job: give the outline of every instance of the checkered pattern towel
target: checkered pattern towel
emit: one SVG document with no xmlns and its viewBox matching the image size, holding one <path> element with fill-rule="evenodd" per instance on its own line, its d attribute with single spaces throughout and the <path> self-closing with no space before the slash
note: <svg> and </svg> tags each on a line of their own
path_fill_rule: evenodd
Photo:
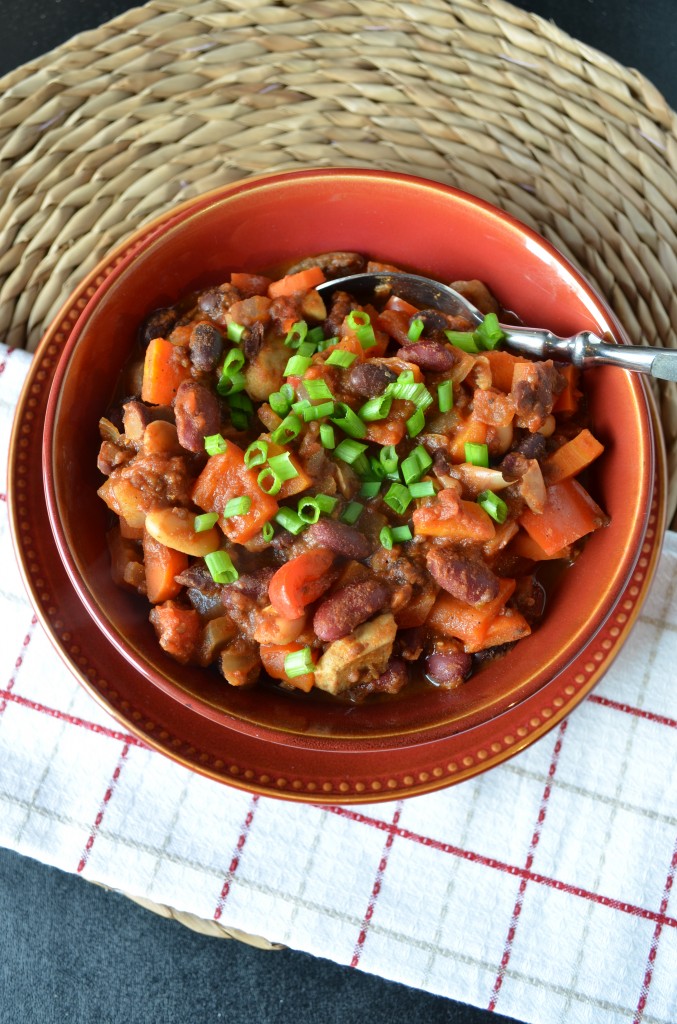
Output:
<svg viewBox="0 0 677 1024">
<path fill-rule="evenodd" d="M 0 594 L 0 844 L 111 887 L 389 978 L 530 1022 L 675 1024 L 677 1017 L 677 894 L 672 891 L 677 862 L 677 604 L 677 535 L 668 535 L 651 595 L 621 655 L 593 693 L 553 731 L 511 761 L 479 777 L 433 795 L 354 809 L 286 803 L 233 790 L 179 767 L 126 732 L 81 689 L 55 654 L 25 597 L 8 536 L 5 459 L 12 413 L 29 360 L 25 354 L 0 349 L 0 492 L 0 554 L 3 570 Z"/>
</svg>

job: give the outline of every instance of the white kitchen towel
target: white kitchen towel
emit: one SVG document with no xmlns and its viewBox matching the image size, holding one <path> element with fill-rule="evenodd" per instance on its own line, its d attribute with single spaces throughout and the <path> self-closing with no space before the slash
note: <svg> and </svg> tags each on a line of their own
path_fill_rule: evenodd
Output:
<svg viewBox="0 0 677 1024">
<path fill-rule="evenodd" d="M 677 863 L 677 535 L 668 533 L 652 591 L 619 657 L 591 695 L 544 738 L 502 766 L 436 794 L 355 808 L 294 804 L 237 791 L 193 773 L 145 746 L 111 717 L 78 684 L 52 648 L 25 595 L 9 536 L 6 496 L 6 457 L 12 413 L 30 360 L 26 354 L 0 347 L 0 560 L 0 624 L 0 843 L 18 852 L 127 893 L 388 978 L 537 1024 L 675 1023 L 677 1019 L 677 894 L 672 890 Z"/>
</svg>

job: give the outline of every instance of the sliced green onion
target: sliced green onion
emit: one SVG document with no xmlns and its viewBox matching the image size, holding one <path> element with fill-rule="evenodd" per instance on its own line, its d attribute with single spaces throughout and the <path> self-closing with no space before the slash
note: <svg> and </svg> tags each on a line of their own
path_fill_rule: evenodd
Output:
<svg viewBox="0 0 677 1024">
<path fill-rule="evenodd" d="M 409 341 L 414 342 L 418 341 L 424 329 L 425 325 L 422 319 L 417 317 L 411 321 L 407 335 Z"/>
<path fill-rule="evenodd" d="M 246 385 L 246 380 L 244 374 L 238 371 L 231 373 L 222 373 L 216 387 L 217 393 L 223 397 L 227 397 L 244 390 Z M 240 350 L 230 350 L 236 352 Z"/>
<path fill-rule="evenodd" d="M 244 325 L 234 322 L 229 322 L 227 328 L 227 336 L 229 340 L 238 344 L 239 344 L 246 329 Z"/>
<path fill-rule="evenodd" d="M 294 402 L 291 407 L 292 411 L 298 415 L 302 415 L 305 409 L 312 408 L 311 403 L 309 399 L 301 399 L 301 400 Z"/>
<path fill-rule="evenodd" d="M 385 503 L 399 515 L 403 515 L 412 499 L 411 493 L 407 487 L 399 483 L 393 483 L 386 494 L 384 499 Z"/>
<path fill-rule="evenodd" d="M 405 381 L 399 380 L 387 386 L 385 393 L 392 396 L 395 399 L 407 400 L 413 402 L 417 408 L 423 411 L 433 402 L 433 398 L 423 382 Z"/>
<path fill-rule="evenodd" d="M 358 491 L 359 496 L 369 499 L 375 497 L 379 492 L 381 485 L 381 480 L 374 480 L 372 481 L 364 481 L 361 486 L 359 493 Z"/>
<path fill-rule="evenodd" d="M 288 332 L 284 340 L 285 346 L 296 349 L 303 343 L 306 338 L 308 330 L 308 324 L 304 321 L 300 321 L 293 324 L 291 328 Z"/>
<path fill-rule="evenodd" d="M 253 403 L 249 396 L 246 392 L 238 392 L 229 398 L 229 406 L 231 409 L 235 408 L 249 413 L 253 413 L 254 409 Z"/>
<path fill-rule="evenodd" d="M 393 532 L 390 527 L 384 525 L 379 534 L 379 539 L 381 546 L 387 550 L 391 550 L 393 546 Z"/>
<path fill-rule="evenodd" d="M 230 408 L 231 423 L 236 430 L 247 430 L 249 427 L 250 419 L 247 413 L 236 407 Z"/>
<path fill-rule="evenodd" d="M 322 514 L 322 510 L 315 498 L 309 497 L 299 499 L 297 510 L 297 514 L 302 521 L 307 524 L 313 524 L 317 522 Z"/>
<path fill-rule="evenodd" d="M 333 422 L 352 438 L 362 438 L 366 436 L 367 430 L 363 422 L 350 406 L 339 401 L 335 406 L 334 414 L 331 418 Z"/>
<path fill-rule="evenodd" d="M 442 413 L 450 411 L 453 407 L 453 386 L 450 380 L 442 381 L 438 386 L 438 403 L 439 411 Z"/>
<path fill-rule="evenodd" d="M 309 356 L 295 355 L 289 359 L 283 372 L 283 376 L 303 376 L 311 364 L 311 359 Z"/>
<path fill-rule="evenodd" d="M 479 352 L 479 348 L 475 339 L 475 332 L 462 332 L 449 330 L 445 330 L 445 334 L 448 340 L 457 348 L 465 352 L 474 354 Z"/>
<path fill-rule="evenodd" d="M 425 416 L 422 409 L 418 408 L 406 422 L 407 431 L 410 437 L 416 437 L 425 427 Z"/>
<path fill-rule="evenodd" d="M 465 458 L 466 462 L 479 467 L 489 467 L 489 454 L 487 445 L 478 443 L 465 443 Z"/>
<path fill-rule="evenodd" d="M 336 349 L 330 353 L 330 354 L 326 360 L 326 365 L 338 366 L 342 368 L 349 368 L 358 356 L 356 354 L 344 350 Z"/>
<path fill-rule="evenodd" d="M 268 401 L 271 407 L 276 414 L 282 417 L 286 416 L 289 412 L 291 408 L 291 403 L 287 397 L 280 391 L 270 394 Z"/>
<path fill-rule="evenodd" d="M 239 515 L 244 515 L 250 510 L 252 503 L 251 497 L 247 495 L 243 495 L 231 499 L 227 502 L 222 514 L 224 519 L 227 519 Z"/>
<path fill-rule="evenodd" d="M 281 488 L 282 482 L 276 475 L 270 467 L 266 466 L 258 475 L 257 482 L 260 489 L 265 493 L 272 496 L 278 494 Z"/>
<path fill-rule="evenodd" d="M 485 350 L 494 350 L 500 342 L 504 340 L 506 336 L 499 323 L 497 315 L 493 313 L 486 314 L 474 333 L 476 342 Z"/>
<path fill-rule="evenodd" d="M 386 471 L 379 459 L 374 456 L 369 456 L 370 474 L 376 480 L 380 482 L 386 477 Z"/>
<path fill-rule="evenodd" d="M 334 397 L 325 380 L 321 379 L 315 379 L 311 380 L 304 380 L 303 386 L 310 400 L 333 400 Z"/>
<path fill-rule="evenodd" d="M 229 584 L 234 582 L 239 578 L 239 574 L 237 570 L 234 566 L 228 553 L 222 550 L 218 550 L 204 556 L 205 563 L 214 581 L 219 584 Z"/>
<path fill-rule="evenodd" d="M 351 501 L 342 512 L 340 517 L 341 521 L 350 525 L 354 525 L 357 521 L 364 510 L 364 506 L 360 503 L 355 501 Z"/>
<path fill-rule="evenodd" d="M 322 352 L 326 350 L 326 349 L 335 345 L 339 342 L 339 338 L 335 336 L 328 338 L 323 338 L 317 345 L 317 351 Z"/>
<path fill-rule="evenodd" d="M 310 647 L 307 646 L 300 650 L 292 652 L 286 655 L 284 661 L 284 671 L 286 676 L 291 679 L 313 672 L 315 668 Z"/>
<path fill-rule="evenodd" d="M 298 471 L 291 462 L 291 457 L 289 452 L 285 452 L 268 459 L 268 466 L 279 480 L 283 482 L 287 480 L 295 478 L 299 475 Z"/>
<path fill-rule="evenodd" d="M 399 383 L 415 383 L 415 379 L 413 370 L 406 370 L 401 372 L 398 376 L 397 381 Z"/>
<path fill-rule="evenodd" d="M 413 536 L 410 528 L 407 524 L 403 526 L 395 527 L 392 528 L 392 538 L 395 543 L 403 543 L 407 541 L 412 540 Z"/>
<path fill-rule="evenodd" d="M 397 471 L 399 459 L 395 446 L 391 445 L 387 445 L 382 448 L 380 454 L 380 462 L 388 475 Z"/>
<path fill-rule="evenodd" d="M 244 454 L 244 463 L 247 468 L 252 468 L 259 465 L 263 465 L 266 461 L 268 456 L 268 443 L 264 440 L 257 440 L 248 446 Z"/>
<path fill-rule="evenodd" d="M 243 351 L 237 348 L 232 348 L 227 354 L 224 361 L 222 369 L 222 376 L 232 377 L 241 370 L 245 362 L 245 357 Z"/>
<path fill-rule="evenodd" d="M 303 521 L 293 509 L 282 507 L 276 514 L 274 518 L 280 525 L 294 535 L 298 535 L 306 527 L 307 523 Z"/>
<path fill-rule="evenodd" d="M 335 450 L 335 455 L 343 461 L 351 465 L 358 461 L 367 449 L 367 445 L 362 444 L 350 438 L 346 438 L 341 441 Z"/>
<path fill-rule="evenodd" d="M 306 341 L 299 345 L 297 352 L 298 356 L 310 357 L 315 354 L 316 348 L 315 344 L 308 341 Z"/>
<path fill-rule="evenodd" d="M 204 437 L 204 446 L 207 453 L 211 456 L 225 453 L 227 449 L 227 443 L 221 434 L 207 435 Z"/>
<path fill-rule="evenodd" d="M 315 345 L 319 345 L 324 340 L 324 330 L 321 325 L 315 327 L 308 331 L 306 338 L 307 341 Z"/>
<path fill-rule="evenodd" d="M 315 494 L 315 500 L 320 508 L 320 509 L 323 514 L 330 514 L 334 509 L 338 502 L 338 498 L 321 493 Z"/>
<path fill-rule="evenodd" d="M 389 415 L 393 400 L 391 396 L 384 394 L 368 400 L 359 410 L 359 417 L 366 422 L 370 422 L 384 419 Z"/>
<path fill-rule="evenodd" d="M 353 330 L 363 349 L 367 349 L 373 347 L 376 343 L 375 335 L 369 314 L 365 311 L 361 310 L 352 310 L 346 318 L 346 323 L 349 328 Z"/>
<path fill-rule="evenodd" d="M 210 512 L 196 515 L 194 521 L 194 532 L 198 533 L 210 530 L 218 521 L 219 515 L 215 512 Z"/>
<path fill-rule="evenodd" d="M 477 498 L 478 503 L 494 520 L 500 524 L 504 523 L 508 514 L 508 509 L 507 505 L 503 499 L 490 490 L 487 490 L 480 493 Z"/>
<path fill-rule="evenodd" d="M 414 482 L 409 484 L 409 490 L 412 498 L 419 498 L 423 497 L 434 496 L 436 492 L 432 481 L 424 481 Z"/>
<path fill-rule="evenodd" d="M 300 419 L 295 414 L 288 414 L 271 435 L 271 440 L 276 444 L 284 445 L 299 435 L 303 425 Z"/>
<path fill-rule="evenodd" d="M 268 543 L 273 540 L 274 534 L 274 528 L 270 522 L 266 522 L 262 528 L 262 536 L 264 541 Z"/>
<path fill-rule="evenodd" d="M 335 403 L 332 401 L 326 401 L 314 406 L 309 404 L 303 409 L 302 413 L 304 421 L 308 422 L 327 417 L 331 417 L 335 411 Z"/>
<path fill-rule="evenodd" d="M 420 479 L 432 465 L 432 460 L 428 453 L 420 444 L 401 464 L 402 475 L 404 480 L 407 485 L 419 481 Z"/>
<path fill-rule="evenodd" d="M 329 424 L 322 424 L 320 427 L 320 442 L 325 449 L 331 450 L 335 448 L 335 437 L 334 428 Z"/>
</svg>

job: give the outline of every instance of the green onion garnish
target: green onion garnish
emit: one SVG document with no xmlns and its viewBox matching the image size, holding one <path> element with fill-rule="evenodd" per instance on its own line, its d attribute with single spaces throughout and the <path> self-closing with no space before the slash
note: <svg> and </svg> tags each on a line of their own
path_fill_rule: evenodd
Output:
<svg viewBox="0 0 677 1024">
<path fill-rule="evenodd" d="M 343 461 L 351 465 L 357 462 L 363 455 L 367 449 L 367 445 L 362 444 L 350 438 L 344 438 L 335 449 L 335 455 Z"/>
<path fill-rule="evenodd" d="M 295 355 L 289 359 L 283 372 L 283 376 L 303 376 L 311 364 L 311 359 L 309 356 Z"/>
<path fill-rule="evenodd" d="M 333 400 L 334 397 L 325 380 L 321 379 L 315 379 L 311 380 L 304 380 L 303 386 L 310 400 Z"/>
<path fill-rule="evenodd" d="M 359 496 L 369 499 L 375 497 L 379 492 L 381 485 L 381 480 L 374 480 L 372 481 L 364 481 L 361 486 L 359 493 Z"/>
<path fill-rule="evenodd" d="M 422 319 L 417 317 L 411 321 L 407 335 L 409 341 L 414 342 L 418 341 L 424 329 L 425 324 Z"/>
<path fill-rule="evenodd" d="M 306 338 L 307 341 L 317 346 L 324 340 L 324 330 L 322 326 L 317 326 L 308 331 Z"/>
<path fill-rule="evenodd" d="M 306 338 L 308 330 L 308 324 L 304 321 L 300 321 L 293 324 L 291 328 L 288 332 L 284 340 L 285 346 L 296 349 L 303 343 Z"/>
<path fill-rule="evenodd" d="M 310 497 L 300 499 L 297 508 L 297 513 L 299 517 L 304 523 L 313 524 L 317 522 L 321 515 L 322 511 L 316 499 Z"/>
<path fill-rule="evenodd" d="M 475 336 L 475 332 L 462 332 L 449 330 L 445 330 L 445 334 L 448 340 L 457 348 L 465 352 L 475 354 L 479 352 L 479 348 Z"/>
<path fill-rule="evenodd" d="M 338 366 L 345 369 L 350 367 L 357 357 L 356 354 L 344 350 L 336 349 L 330 353 L 330 354 L 326 360 L 326 365 Z"/>
<path fill-rule="evenodd" d="M 288 451 L 283 453 L 269 458 L 268 465 L 277 478 L 282 482 L 297 477 L 299 474 L 297 470 L 293 465 L 291 461 L 291 457 Z"/>
<path fill-rule="evenodd" d="M 394 482 L 390 487 L 384 498 L 385 503 L 399 515 L 403 515 L 412 499 L 411 493 L 407 487 L 399 483 Z"/>
<path fill-rule="evenodd" d="M 411 417 L 406 422 L 407 431 L 410 437 L 416 437 L 425 427 L 425 416 L 423 411 L 421 408 L 417 408 Z"/>
<path fill-rule="evenodd" d="M 407 524 L 403 526 L 395 527 L 392 528 L 392 538 L 395 543 L 403 543 L 412 539 L 413 536 L 410 528 Z"/>
<path fill-rule="evenodd" d="M 385 393 L 392 396 L 395 399 L 407 400 L 413 402 L 420 410 L 424 411 L 433 401 L 433 398 L 423 382 L 404 381 L 399 378 L 396 382 L 388 385 Z"/>
<path fill-rule="evenodd" d="M 338 502 L 338 498 L 321 493 L 315 494 L 315 499 L 323 514 L 330 514 L 336 506 Z"/>
<path fill-rule="evenodd" d="M 438 403 L 439 411 L 443 413 L 451 410 L 453 406 L 453 386 L 450 380 L 442 381 L 438 386 Z"/>
<path fill-rule="evenodd" d="M 419 498 L 423 497 L 434 496 L 436 492 L 432 480 L 414 482 L 409 484 L 409 490 L 412 498 Z"/>
<path fill-rule="evenodd" d="M 324 338 L 318 342 L 317 347 L 317 352 L 322 352 L 326 350 L 326 349 L 335 345 L 339 342 L 339 338 L 335 336 L 328 338 Z"/>
<path fill-rule="evenodd" d="M 227 397 L 244 390 L 246 385 L 246 380 L 244 374 L 238 371 L 222 373 L 216 387 L 218 394 L 223 397 Z M 240 352 L 236 348 L 230 352 Z"/>
<path fill-rule="evenodd" d="M 370 399 L 363 405 L 359 411 L 359 417 L 366 422 L 370 422 L 385 419 L 389 414 L 393 400 L 391 396 L 384 394 Z"/>
<path fill-rule="evenodd" d="M 391 550 L 393 546 L 393 533 L 390 527 L 384 525 L 379 534 L 379 540 L 383 548 L 387 550 Z"/>
<path fill-rule="evenodd" d="M 346 318 L 346 323 L 349 328 L 354 331 L 363 349 L 367 349 L 376 345 L 376 341 L 373 328 L 369 314 L 365 311 L 361 310 L 352 310 Z"/>
<path fill-rule="evenodd" d="M 270 467 L 266 466 L 258 475 L 257 482 L 260 489 L 265 493 L 271 496 L 278 494 L 281 488 L 282 482 Z"/>
<path fill-rule="evenodd" d="M 225 453 L 227 449 L 227 443 L 221 434 L 215 434 L 204 437 L 204 446 L 207 453 L 211 456 Z"/>
<path fill-rule="evenodd" d="M 335 403 L 332 401 L 326 401 L 314 406 L 309 404 L 302 411 L 304 422 L 308 422 L 326 417 L 332 416 L 335 411 Z"/>
<path fill-rule="evenodd" d="M 504 523 L 508 514 L 508 508 L 504 500 L 490 490 L 482 491 L 478 496 L 477 502 L 494 520 L 500 524 Z"/>
<path fill-rule="evenodd" d="M 493 350 L 501 341 L 505 339 L 505 334 L 500 326 L 497 315 L 493 313 L 486 314 L 474 333 L 476 341 L 480 347 L 486 350 Z"/>
<path fill-rule="evenodd" d="M 352 500 L 344 509 L 340 517 L 341 521 L 350 525 L 354 525 L 357 521 L 364 510 L 364 506 L 360 503 Z"/>
<path fill-rule="evenodd" d="M 237 344 L 239 344 L 246 329 L 244 325 L 234 322 L 229 322 L 227 328 L 227 336 L 229 340 Z"/>
<path fill-rule="evenodd" d="M 268 443 L 264 440 L 257 440 L 248 446 L 244 453 L 244 460 L 246 468 L 252 468 L 259 465 L 263 465 L 266 461 L 268 456 Z"/>
<path fill-rule="evenodd" d="M 239 348 L 232 348 L 227 354 L 224 361 L 222 369 L 222 376 L 231 377 L 241 370 L 245 361 L 244 353 Z"/>
<path fill-rule="evenodd" d="M 399 459 L 395 446 L 391 445 L 387 445 L 382 448 L 380 454 L 380 462 L 388 475 L 397 471 Z"/>
<path fill-rule="evenodd" d="M 420 479 L 432 465 L 432 460 L 428 453 L 420 444 L 401 464 L 402 475 L 404 480 L 407 485 L 419 481 Z"/>
<path fill-rule="evenodd" d="M 300 650 L 292 652 L 286 655 L 284 661 L 284 671 L 286 676 L 291 679 L 314 671 L 314 664 L 310 647 L 307 646 Z"/>
<path fill-rule="evenodd" d="M 374 456 L 369 456 L 370 475 L 379 482 L 386 478 L 386 471 L 379 459 Z"/>
<path fill-rule="evenodd" d="M 489 454 L 487 445 L 478 443 L 465 443 L 465 456 L 466 462 L 479 467 L 489 467 Z"/>
<path fill-rule="evenodd" d="M 194 521 L 194 532 L 198 533 L 210 530 L 218 521 L 218 513 L 214 512 L 210 512 L 196 515 Z"/>
<path fill-rule="evenodd" d="M 364 424 L 357 414 L 353 411 L 351 407 L 340 401 L 335 404 L 334 414 L 331 418 L 333 422 L 352 438 L 362 438 L 366 436 L 367 430 Z"/>
<path fill-rule="evenodd" d="M 248 415 L 240 409 L 235 407 L 230 409 L 230 417 L 233 427 L 237 430 L 241 430 L 243 431 L 248 429 L 250 423 Z"/>
<path fill-rule="evenodd" d="M 280 525 L 294 535 L 298 535 L 306 527 L 307 523 L 303 521 L 293 509 L 282 507 L 276 514 L 274 518 Z"/>
<path fill-rule="evenodd" d="M 299 356 L 310 357 L 315 354 L 316 347 L 312 342 L 306 341 L 299 345 L 297 352 Z"/>
<path fill-rule="evenodd" d="M 284 445 L 299 435 L 303 425 L 300 419 L 295 414 L 288 414 L 271 435 L 271 439 L 275 444 Z"/>
<path fill-rule="evenodd" d="M 322 424 L 320 427 L 320 441 L 323 447 L 330 450 L 335 448 L 335 437 L 334 428 L 329 424 Z"/>
<path fill-rule="evenodd" d="M 286 416 L 289 412 L 291 407 L 291 403 L 287 397 L 280 391 L 271 394 L 268 400 L 271 407 L 276 414 L 282 417 Z"/>
<path fill-rule="evenodd" d="M 251 496 L 243 495 L 231 499 L 227 502 L 222 514 L 224 519 L 227 519 L 239 515 L 244 515 L 250 510 L 252 502 Z"/>
<path fill-rule="evenodd" d="M 264 541 L 268 543 L 273 540 L 274 534 L 274 528 L 270 522 L 266 522 L 262 528 L 262 536 Z"/>
<path fill-rule="evenodd" d="M 204 556 L 205 563 L 214 581 L 219 584 L 229 584 L 235 582 L 239 577 L 238 570 L 234 567 L 229 554 L 222 549 Z"/>
</svg>

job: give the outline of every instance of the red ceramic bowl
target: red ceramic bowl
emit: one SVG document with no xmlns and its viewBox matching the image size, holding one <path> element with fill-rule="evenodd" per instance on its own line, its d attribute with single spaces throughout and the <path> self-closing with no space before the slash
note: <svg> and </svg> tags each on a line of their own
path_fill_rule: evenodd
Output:
<svg viewBox="0 0 677 1024">
<path fill-rule="evenodd" d="M 131 349 L 139 323 L 152 309 L 172 303 L 191 290 L 224 280 L 231 270 L 263 270 L 308 254 L 348 248 L 443 279 L 479 278 L 527 324 L 547 327 L 562 336 L 587 329 L 625 343 L 621 329 L 601 299 L 559 252 L 523 224 L 479 199 L 440 184 L 403 175 L 367 170 L 321 169 L 280 173 L 238 182 L 199 199 L 157 225 L 103 281 L 78 320 L 57 367 L 46 415 L 43 466 L 47 505 L 56 545 L 77 594 L 103 639 L 138 678 L 140 690 L 158 690 L 213 727 L 300 751 L 330 752 L 404 751 L 488 726 L 548 686 L 578 660 L 618 604 L 640 555 L 651 502 L 655 459 L 652 421 L 641 379 L 608 367 L 587 373 L 585 382 L 592 427 L 607 449 L 595 468 L 591 492 L 612 519 L 609 527 L 594 533 L 574 567 L 563 574 L 550 596 L 544 623 L 503 658 L 485 665 L 460 690 L 402 694 L 392 701 L 353 707 L 316 696 L 231 689 L 212 671 L 179 666 L 159 649 L 144 601 L 116 587 L 110 578 L 106 541 L 107 510 L 95 492 L 102 481 L 95 466 L 99 440 L 97 422 L 108 406 L 118 374 Z"/>
</svg>

